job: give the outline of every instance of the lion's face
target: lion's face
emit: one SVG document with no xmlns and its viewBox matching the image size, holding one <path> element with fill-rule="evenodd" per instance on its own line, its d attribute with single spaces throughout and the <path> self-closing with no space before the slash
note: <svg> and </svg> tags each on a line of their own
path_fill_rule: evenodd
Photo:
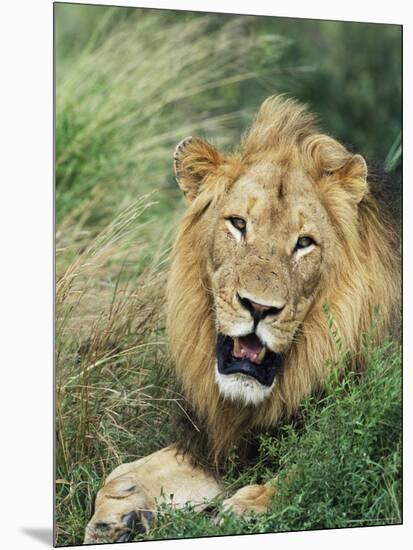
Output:
<svg viewBox="0 0 413 550">
<path fill-rule="evenodd" d="M 264 160 L 251 166 L 231 187 L 214 208 L 205 215 L 209 228 L 206 246 L 208 251 L 206 266 L 214 302 L 217 337 L 217 354 L 216 379 L 221 393 L 230 398 L 256 403 L 266 398 L 271 392 L 283 356 L 289 349 L 314 299 L 334 245 L 335 238 L 325 210 L 317 196 L 312 182 L 299 165 L 282 170 L 275 164 Z"/>
<path fill-rule="evenodd" d="M 221 395 L 235 401 L 256 405 L 270 396 L 285 357 L 293 344 L 300 336 L 300 329 L 320 290 L 327 282 L 331 266 L 340 254 L 339 241 L 332 218 L 323 201 L 323 193 L 343 193 L 343 206 L 347 204 L 356 217 L 357 204 L 365 191 L 365 162 L 359 155 L 351 155 L 338 143 L 325 136 L 318 136 L 306 145 L 286 147 L 274 147 L 254 155 L 225 158 L 214 148 L 198 138 L 185 140 L 178 146 L 175 157 L 175 169 L 179 183 L 196 215 L 199 246 L 202 250 L 206 289 L 212 298 L 216 336 L 215 379 Z"/>
</svg>

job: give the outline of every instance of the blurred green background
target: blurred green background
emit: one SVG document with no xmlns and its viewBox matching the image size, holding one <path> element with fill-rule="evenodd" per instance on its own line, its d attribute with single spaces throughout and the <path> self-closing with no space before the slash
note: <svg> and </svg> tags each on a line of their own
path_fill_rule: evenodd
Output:
<svg viewBox="0 0 413 550">
<path fill-rule="evenodd" d="M 187 135 L 200 135 L 224 150 L 234 149 L 265 97 L 284 92 L 302 101 L 319 116 L 321 127 L 389 175 L 389 191 L 398 203 L 401 168 L 401 27 L 388 25 L 226 15 L 55 3 L 56 121 L 56 243 L 57 247 L 56 338 L 56 545 L 81 543 L 95 496 L 103 478 L 118 464 L 144 456 L 171 442 L 170 416 L 186 405 L 183 397 L 176 394 L 168 373 L 168 357 L 163 314 L 165 280 L 171 243 L 184 206 L 172 172 L 174 146 Z M 304 479 L 287 494 L 291 505 L 276 504 L 271 516 L 257 523 L 237 522 L 218 527 L 207 517 L 178 516 L 169 510 L 145 539 L 215 534 L 400 523 L 400 356 L 397 349 L 393 358 L 385 348 L 373 354 L 371 384 L 336 397 L 320 418 L 316 410 L 303 440 L 292 427 L 283 444 L 272 438 L 265 441 L 265 454 L 276 464 L 303 464 Z M 225 482 L 235 488 L 268 475 L 260 463 L 243 476 L 230 471 Z M 331 486 L 340 498 L 331 501 Z"/>
<path fill-rule="evenodd" d="M 401 95 L 401 27 L 392 25 L 258 17 L 142 9 L 56 4 L 57 142 L 57 220 L 86 201 L 97 185 L 109 190 L 115 178 L 133 179 L 137 194 L 148 186 L 142 181 L 158 172 L 157 185 L 172 185 L 171 156 L 176 141 L 188 134 L 197 132 L 222 145 L 234 146 L 263 99 L 271 94 L 284 92 L 308 104 L 319 117 L 323 128 L 353 150 L 362 153 L 372 164 L 392 170 L 395 184 L 400 180 Z M 156 159 L 156 167 L 148 158 L 140 159 L 139 152 L 144 150 Z M 105 215 L 94 211 L 91 219 Z M 218 44 L 205 43 L 212 37 Z M 119 148 L 131 150 L 129 156 Z"/>
</svg>

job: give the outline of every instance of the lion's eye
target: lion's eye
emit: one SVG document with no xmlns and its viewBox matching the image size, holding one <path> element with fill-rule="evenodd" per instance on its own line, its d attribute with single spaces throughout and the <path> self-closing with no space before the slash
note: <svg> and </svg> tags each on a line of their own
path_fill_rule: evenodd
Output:
<svg viewBox="0 0 413 550">
<path fill-rule="evenodd" d="M 244 233 L 246 228 L 246 221 L 243 219 L 239 217 L 228 217 L 229 220 L 234 227 L 241 232 Z"/>
<path fill-rule="evenodd" d="M 305 236 L 303 236 L 298 238 L 295 249 L 297 250 L 302 249 L 308 248 L 310 245 L 315 244 L 313 239 L 311 237 Z"/>
</svg>

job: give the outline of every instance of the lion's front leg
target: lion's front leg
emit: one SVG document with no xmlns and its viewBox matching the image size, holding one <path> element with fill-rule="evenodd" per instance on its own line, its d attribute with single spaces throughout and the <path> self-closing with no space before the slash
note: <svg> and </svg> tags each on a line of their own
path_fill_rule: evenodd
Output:
<svg viewBox="0 0 413 550">
<path fill-rule="evenodd" d="M 167 447 L 135 462 L 124 464 L 115 469 L 108 477 L 97 495 L 95 505 L 95 513 L 86 527 L 84 543 L 89 544 L 104 542 L 123 542 L 129 540 L 133 532 L 144 532 L 148 530 L 156 512 L 157 507 L 164 499 L 177 507 L 182 507 L 187 503 L 191 503 L 196 511 L 200 511 L 207 507 L 210 501 L 219 495 L 222 488 L 215 478 L 201 468 L 193 466 L 187 458 L 177 454 L 174 447 Z"/>
<path fill-rule="evenodd" d="M 230 512 L 240 516 L 249 513 L 249 512 L 260 513 L 266 512 L 270 508 L 273 495 L 276 493 L 276 488 L 268 483 L 263 485 L 249 485 L 241 488 L 232 496 L 224 501 L 222 511 L 225 512 Z"/>
</svg>

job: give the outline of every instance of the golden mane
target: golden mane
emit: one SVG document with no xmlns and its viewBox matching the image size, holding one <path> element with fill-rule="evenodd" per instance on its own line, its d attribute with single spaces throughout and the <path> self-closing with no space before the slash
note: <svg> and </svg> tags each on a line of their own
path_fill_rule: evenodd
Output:
<svg viewBox="0 0 413 550">
<path fill-rule="evenodd" d="M 287 152 L 292 143 L 297 143 L 314 134 L 316 130 L 316 118 L 311 114 L 307 112 L 305 106 L 292 99 L 282 96 L 271 96 L 264 101 L 254 122 L 250 129 L 243 137 L 241 147 L 243 159 L 247 161 L 252 157 L 260 156 L 275 148 L 284 148 Z"/>
<path fill-rule="evenodd" d="M 293 414 L 304 396 L 323 386 L 327 380 L 329 360 L 337 357 L 337 343 L 325 313 L 326 303 L 343 347 L 348 353 L 348 364 L 352 367 L 363 366 L 363 336 L 370 331 L 375 310 L 379 310 L 380 319 L 375 330 L 375 338 L 379 341 L 394 326 L 398 325 L 400 285 L 397 250 L 394 233 L 383 219 L 383 214 L 371 192 L 358 196 L 361 178 L 347 178 L 345 187 L 320 185 L 319 195 L 338 236 L 337 262 L 332 269 L 320 294 L 308 314 L 285 360 L 283 373 L 268 400 L 254 407 L 224 400 L 219 394 L 214 375 L 216 337 L 214 319 L 214 307 L 205 267 L 207 250 L 204 244 L 202 226 L 205 212 L 214 205 L 226 188 L 241 173 L 243 165 L 254 161 L 276 149 L 278 159 L 298 155 L 308 163 L 308 169 L 320 174 L 343 166 L 350 156 L 346 149 L 328 136 L 318 133 L 313 118 L 302 105 L 288 99 L 278 97 L 268 99 L 263 105 L 254 123 L 243 140 L 240 151 L 230 157 L 210 181 L 207 177 L 200 193 L 190 205 L 179 226 L 173 252 L 167 290 L 167 327 L 173 364 L 184 394 L 197 418 L 202 419 L 208 442 L 209 455 L 217 462 L 225 459 L 246 431 L 273 428 L 281 418 Z"/>
</svg>

